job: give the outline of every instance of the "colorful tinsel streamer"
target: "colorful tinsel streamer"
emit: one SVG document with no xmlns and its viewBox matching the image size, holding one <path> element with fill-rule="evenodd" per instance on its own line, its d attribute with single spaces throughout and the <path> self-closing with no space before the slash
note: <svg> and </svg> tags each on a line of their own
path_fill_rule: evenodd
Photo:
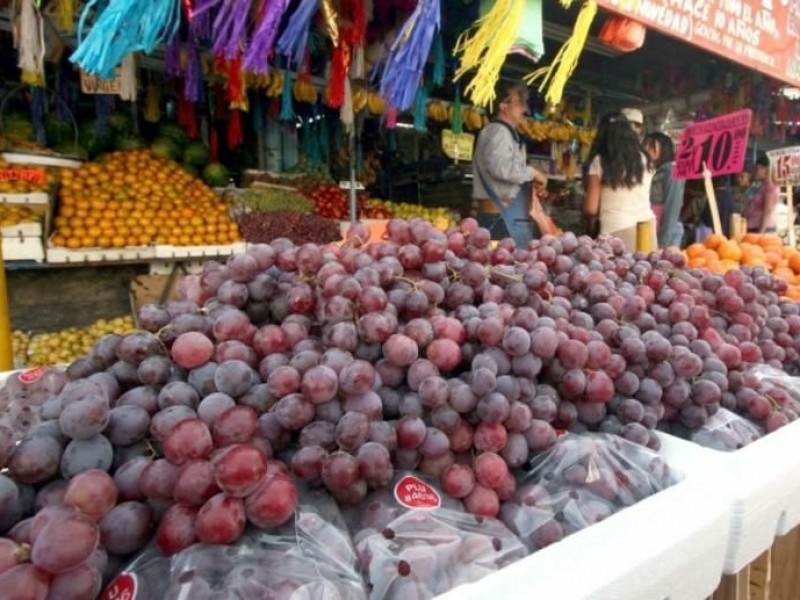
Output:
<svg viewBox="0 0 800 600">
<path fill-rule="evenodd" d="M 191 102 L 197 102 L 202 99 L 203 91 L 203 84 L 200 61 L 196 45 L 190 43 L 187 47 L 186 69 L 184 76 L 184 96 Z"/>
<path fill-rule="evenodd" d="M 244 56 L 244 64 L 245 70 L 261 74 L 267 74 L 269 70 L 268 58 L 274 47 L 281 20 L 289 5 L 289 0 L 265 0 L 262 4 L 262 8 L 258 23 L 246 48 Z"/>
<path fill-rule="evenodd" d="M 245 35 L 247 20 L 249 14 L 250 2 L 246 0 L 225 0 L 214 21 L 212 34 L 214 41 L 212 48 L 215 54 L 221 53 L 229 60 L 237 56 Z"/>
<path fill-rule="evenodd" d="M 320 0 L 301 0 L 301 3 L 292 15 L 285 29 L 278 40 L 277 47 L 279 53 L 289 58 L 291 64 L 300 65 L 308 42 L 310 21 L 319 8 Z"/>
<path fill-rule="evenodd" d="M 292 79 L 290 71 L 288 69 L 284 69 L 283 78 L 283 87 L 281 97 L 281 107 L 279 117 L 281 121 L 291 121 L 295 119 L 295 114 L 293 110 L 292 97 Z"/>
<path fill-rule="evenodd" d="M 142 51 L 147 54 L 151 53 L 157 44 L 172 37 L 179 26 L 181 7 L 179 0 L 112 0 L 101 12 L 97 12 L 99 0 L 88 0 L 80 17 L 78 28 L 78 47 L 69 59 L 87 72 L 109 80 L 115 75 L 114 70 L 128 53 L 135 51 Z M 84 38 L 84 31 L 90 14 L 98 14 L 88 34 Z"/>
<path fill-rule="evenodd" d="M 381 95 L 400 110 L 408 109 L 414 101 L 431 48 L 435 34 L 440 30 L 440 0 L 420 0 L 414 11 L 405 23 L 391 47 L 381 76 L 380 87 Z"/>
</svg>

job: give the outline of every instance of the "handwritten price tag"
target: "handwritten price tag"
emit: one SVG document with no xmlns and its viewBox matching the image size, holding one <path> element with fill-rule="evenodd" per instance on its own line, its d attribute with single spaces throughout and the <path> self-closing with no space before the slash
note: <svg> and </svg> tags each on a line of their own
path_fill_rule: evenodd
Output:
<svg viewBox="0 0 800 600">
<path fill-rule="evenodd" d="M 34 184 L 40 185 L 45 183 L 46 174 L 44 169 L 36 168 L 11 168 L 7 169 L 0 169 L 0 181 L 9 181 L 11 182 L 22 181 Z"/>
<path fill-rule="evenodd" d="M 672 173 L 674 179 L 698 179 L 703 177 L 703 165 L 706 164 L 713 176 L 740 172 L 744 163 L 752 114 L 751 110 L 746 109 L 719 117 L 689 125 L 682 133 Z"/>
<path fill-rule="evenodd" d="M 777 184 L 796 184 L 800 183 L 800 146 L 797 146 L 766 152 L 770 162 L 770 173 L 772 181 Z"/>
</svg>

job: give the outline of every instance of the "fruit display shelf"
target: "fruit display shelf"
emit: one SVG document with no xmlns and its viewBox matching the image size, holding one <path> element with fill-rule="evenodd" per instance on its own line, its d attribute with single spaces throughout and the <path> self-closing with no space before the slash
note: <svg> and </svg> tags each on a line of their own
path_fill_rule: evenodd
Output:
<svg viewBox="0 0 800 600">
<path fill-rule="evenodd" d="M 676 437 L 660 434 L 664 454 L 673 465 L 684 470 L 708 496 L 730 507 L 731 525 L 723 569 L 726 574 L 736 574 L 772 545 L 776 536 L 784 535 L 800 524 L 800 421 L 795 421 L 736 451 L 725 452 L 709 449 Z"/>
<path fill-rule="evenodd" d="M 41 236 L 32 236 L 6 235 L 6 231 L 12 228 L 3 228 L 2 243 L 2 256 L 4 261 L 33 261 L 39 263 L 45 259 L 45 251 Z"/>
<path fill-rule="evenodd" d="M 157 245 L 115 248 L 83 248 L 71 249 L 48 244 L 46 251 L 46 258 L 48 263 L 59 264 L 80 264 L 93 263 L 97 264 L 112 263 L 138 263 L 156 261 L 180 261 L 192 259 L 209 259 L 228 256 L 246 251 L 246 244 L 242 242 L 220 245 L 186 246 Z"/>
<path fill-rule="evenodd" d="M 247 247 L 246 242 L 236 242 L 231 244 L 219 245 L 185 246 L 159 245 L 154 246 L 154 258 L 161 260 L 175 260 L 197 258 L 204 258 L 225 257 L 244 252 Z"/>
<path fill-rule="evenodd" d="M 680 481 L 673 486 L 620 511 L 601 521 L 473 583 L 460 586 L 440 596 L 436 600 L 481 600 L 488 597 L 515 599 L 540 597 L 573 600 L 592 598 L 600 600 L 640 600 L 644 598 L 669 598 L 673 600 L 694 600 L 709 597 L 719 585 L 730 534 L 730 505 L 720 501 L 697 484 L 695 472 L 678 468 L 672 457 L 672 446 L 659 452 Z"/>
</svg>

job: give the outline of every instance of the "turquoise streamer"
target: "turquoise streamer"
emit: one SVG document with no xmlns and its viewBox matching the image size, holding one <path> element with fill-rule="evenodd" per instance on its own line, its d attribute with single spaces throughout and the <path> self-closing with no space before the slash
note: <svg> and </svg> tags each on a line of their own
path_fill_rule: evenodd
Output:
<svg viewBox="0 0 800 600">
<path fill-rule="evenodd" d="M 292 95 L 292 79 L 291 74 L 288 68 L 285 68 L 283 75 L 283 87 L 281 97 L 281 108 L 279 118 L 282 121 L 290 121 L 295 118 L 295 114 L 293 110 Z"/>
<path fill-rule="evenodd" d="M 445 56 L 443 38 L 440 30 L 434 42 L 434 54 L 433 79 L 434 86 L 438 87 L 444 85 L 446 77 L 446 73 Z"/>
<path fill-rule="evenodd" d="M 426 132 L 427 109 L 428 93 L 428 85 L 426 84 L 418 88 L 415 102 L 414 115 L 414 129 L 419 132 Z"/>
</svg>

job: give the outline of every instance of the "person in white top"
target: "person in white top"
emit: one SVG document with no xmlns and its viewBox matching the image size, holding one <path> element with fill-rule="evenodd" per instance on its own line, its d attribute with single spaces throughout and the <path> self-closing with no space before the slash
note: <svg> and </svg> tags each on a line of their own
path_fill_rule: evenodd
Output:
<svg viewBox="0 0 800 600">
<path fill-rule="evenodd" d="M 589 154 L 583 214 L 586 230 L 589 235 L 611 235 L 621 239 L 629 251 L 635 251 L 637 223 L 650 220 L 655 233 L 655 216 L 650 203 L 650 190 L 654 172 L 639 142 L 637 135 L 622 112 L 612 112 L 603 116 L 599 122 L 596 136 Z"/>
<path fill-rule="evenodd" d="M 525 146 L 517 130 L 528 111 L 528 91 L 525 86 L 517 83 L 500 82 L 497 89 L 497 113 L 493 121 L 481 130 L 477 140 L 472 162 L 473 174 L 473 199 L 478 202 L 477 218 L 480 225 L 488 229 L 494 238 L 512 237 L 518 247 L 524 248 L 533 237 L 533 222 L 531 218 L 531 183 L 544 187 L 547 181 L 547 175 L 527 164 Z"/>
</svg>

